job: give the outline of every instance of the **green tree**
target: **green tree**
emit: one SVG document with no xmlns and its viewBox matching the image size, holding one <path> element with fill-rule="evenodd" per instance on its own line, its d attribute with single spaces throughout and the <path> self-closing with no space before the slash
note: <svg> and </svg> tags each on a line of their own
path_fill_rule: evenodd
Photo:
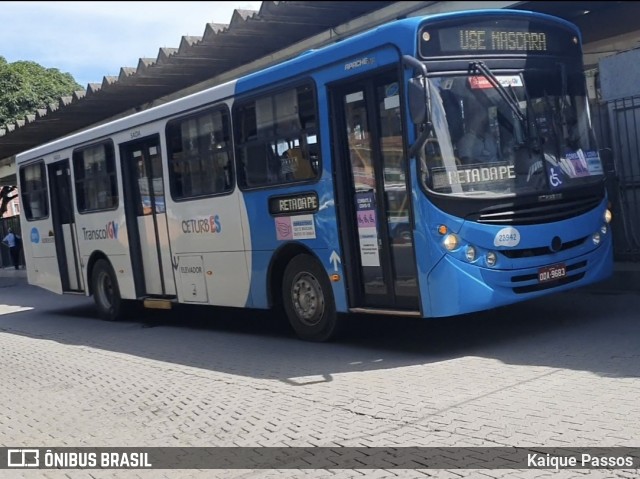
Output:
<svg viewBox="0 0 640 479">
<path fill-rule="evenodd" d="M 17 61 L 9 64 L 4 57 L 0 56 L 0 125 L 10 124 L 25 117 L 25 115 L 34 113 L 38 108 L 45 108 L 48 103 L 55 102 L 61 97 L 83 89 L 69 73 L 63 73 L 54 68 L 46 68 L 34 62 L 28 61 Z"/>
<path fill-rule="evenodd" d="M 63 73 L 54 68 L 45 68 L 35 62 L 23 61 L 8 63 L 4 57 L 0 56 L 0 127 L 13 123 L 17 120 L 23 119 L 27 114 L 31 114 L 40 108 L 45 108 L 48 103 L 55 102 L 61 97 L 83 89 L 69 73 Z M 0 217 L 6 211 L 9 201 L 17 195 L 16 186 L 2 186 L 0 190 Z"/>
</svg>

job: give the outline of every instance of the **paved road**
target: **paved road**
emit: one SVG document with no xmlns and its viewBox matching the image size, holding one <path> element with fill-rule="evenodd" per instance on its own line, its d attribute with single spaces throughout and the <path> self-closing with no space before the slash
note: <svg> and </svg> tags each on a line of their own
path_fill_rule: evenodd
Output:
<svg viewBox="0 0 640 479">
<path fill-rule="evenodd" d="M 260 312 L 181 307 L 173 311 L 144 311 L 130 321 L 111 323 L 97 320 L 90 298 L 59 296 L 25 284 L 23 277 L 0 277 L 0 430 L 0 445 L 13 447 L 274 446 L 640 446 L 640 294 L 594 288 L 550 297 L 481 314 L 443 320 L 422 321 L 380 317 L 352 317 L 341 339 L 329 344 L 306 343 L 295 339 L 283 321 Z M 330 470 L 30 471 L 20 476 L 14 471 L 0 471 L 0 477 L 241 477 L 245 478 L 282 477 L 638 477 L 638 470 L 491 470 Z"/>
</svg>

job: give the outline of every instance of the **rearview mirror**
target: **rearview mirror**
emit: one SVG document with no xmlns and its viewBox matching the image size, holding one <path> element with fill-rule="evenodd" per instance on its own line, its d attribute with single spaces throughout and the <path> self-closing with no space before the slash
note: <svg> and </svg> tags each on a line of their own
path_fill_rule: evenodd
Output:
<svg viewBox="0 0 640 479">
<path fill-rule="evenodd" d="M 611 173 L 615 172 L 615 168 L 614 164 L 613 155 L 611 148 L 604 148 L 599 150 L 599 154 L 601 162 L 603 166 L 605 173 Z"/>
<path fill-rule="evenodd" d="M 408 85 L 408 91 L 409 109 L 412 122 L 419 125 L 428 122 L 429 113 L 428 109 L 429 99 L 428 87 L 426 78 L 422 76 L 418 76 L 410 79 Z"/>
<path fill-rule="evenodd" d="M 418 72 L 409 80 L 408 87 L 408 97 L 410 114 L 412 122 L 417 125 L 422 125 L 430 122 L 430 95 L 429 86 L 427 78 L 427 70 L 426 65 L 410 55 L 402 56 L 403 64 L 416 70 Z"/>
</svg>

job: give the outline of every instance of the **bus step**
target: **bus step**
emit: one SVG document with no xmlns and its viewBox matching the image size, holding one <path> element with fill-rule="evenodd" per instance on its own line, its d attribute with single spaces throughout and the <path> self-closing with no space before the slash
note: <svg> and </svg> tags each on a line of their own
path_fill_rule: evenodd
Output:
<svg viewBox="0 0 640 479">
<path fill-rule="evenodd" d="M 419 311 L 395 310 L 384 309 L 368 308 L 350 308 L 349 312 L 355 313 L 368 314 L 391 315 L 397 316 L 412 317 L 423 317 Z"/>
<path fill-rule="evenodd" d="M 166 299 L 154 298 L 146 298 L 143 303 L 145 308 L 152 309 L 163 309 L 167 310 L 172 309 L 172 301 Z"/>
</svg>

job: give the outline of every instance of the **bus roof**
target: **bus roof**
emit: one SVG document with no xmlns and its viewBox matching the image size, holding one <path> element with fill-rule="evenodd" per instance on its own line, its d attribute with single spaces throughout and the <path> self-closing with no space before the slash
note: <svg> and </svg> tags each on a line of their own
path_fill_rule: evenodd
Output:
<svg viewBox="0 0 640 479">
<path fill-rule="evenodd" d="M 322 65 L 328 65 L 354 56 L 383 45 L 392 43 L 400 48 L 404 54 L 414 50 L 416 39 L 414 35 L 423 24 L 432 23 L 449 20 L 495 16 L 512 16 L 550 21 L 571 29 L 579 36 L 580 32 L 577 26 L 561 18 L 537 12 L 521 10 L 501 9 L 483 9 L 441 13 L 407 18 L 394 21 L 371 29 L 320 49 L 305 52 L 292 59 L 282 63 L 248 75 L 238 79 L 237 94 L 241 94 L 259 87 L 266 87 L 271 82 L 276 82 L 297 75 L 312 71 Z"/>
</svg>

